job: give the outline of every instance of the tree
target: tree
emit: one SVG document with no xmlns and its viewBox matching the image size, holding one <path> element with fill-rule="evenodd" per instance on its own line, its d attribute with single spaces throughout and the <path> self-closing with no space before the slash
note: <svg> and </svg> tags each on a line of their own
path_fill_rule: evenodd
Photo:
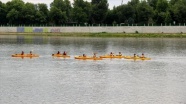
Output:
<svg viewBox="0 0 186 104">
<path fill-rule="evenodd" d="M 40 3 L 42 4 L 39 4 L 37 5 L 37 9 L 36 16 L 35 16 L 37 20 L 36 21 L 37 23 L 42 24 L 47 24 L 49 19 L 48 20 L 49 11 L 46 4 Z"/>
<path fill-rule="evenodd" d="M 116 13 L 115 14 L 117 15 L 116 20 L 117 18 L 116 22 L 119 23 L 124 23 L 128 24 L 130 19 L 130 24 L 131 22 L 134 23 L 135 22 L 136 14 L 135 7 L 131 6 L 133 5 L 127 4 L 129 5 L 125 4 L 117 7 L 116 8 Z"/>
<path fill-rule="evenodd" d="M 175 4 L 179 1 L 181 0 L 170 0 L 170 5 L 174 5 Z"/>
<path fill-rule="evenodd" d="M 6 7 L 6 5 L 0 1 L 0 24 L 3 25 L 1 24 L 6 24 L 7 21 L 6 16 L 7 12 Z"/>
<path fill-rule="evenodd" d="M 114 24 L 112 23 L 116 22 L 117 18 L 117 16 L 115 12 L 116 11 L 115 6 L 113 10 L 108 10 L 108 13 L 106 18 L 104 22 L 104 23 L 109 24 Z"/>
<path fill-rule="evenodd" d="M 8 19 L 10 24 L 16 24 L 17 22 L 15 21 L 19 19 L 19 12 L 17 10 L 13 9 L 10 10 L 12 11 L 9 11 L 7 15 L 7 19 Z"/>
<path fill-rule="evenodd" d="M 22 13 L 23 19 L 23 23 L 28 25 L 32 23 L 35 23 L 35 17 L 36 9 L 34 4 L 32 3 L 26 3 L 23 7 L 23 9 L 21 13 Z"/>
<path fill-rule="evenodd" d="M 49 14 L 50 19 L 52 24 L 57 25 L 59 25 L 63 23 L 66 23 L 67 19 L 67 17 L 65 13 L 66 12 L 63 12 L 59 9 L 56 7 L 51 7 Z"/>
<path fill-rule="evenodd" d="M 172 18 L 170 14 L 171 13 L 167 11 L 166 14 L 165 19 L 165 23 L 168 24 L 172 23 Z"/>
<path fill-rule="evenodd" d="M 165 23 L 166 21 L 165 22 L 166 15 L 169 9 L 169 5 L 167 0 L 158 0 L 157 3 L 155 13 L 155 17 L 156 23 L 161 24 L 161 23 Z"/>
<path fill-rule="evenodd" d="M 155 11 L 157 3 L 158 0 L 148 0 L 148 3 Z"/>
<path fill-rule="evenodd" d="M 182 0 L 178 1 L 173 7 L 173 11 L 174 15 L 173 17 L 177 24 L 178 23 L 186 23 L 186 17 L 185 19 L 186 15 L 186 3 L 183 1 Z"/>
<path fill-rule="evenodd" d="M 64 14 L 65 14 L 65 17 L 67 17 L 66 20 L 67 18 L 66 22 L 72 21 L 71 20 L 71 8 L 72 10 L 71 4 L 69 0 L 54 0 L 51 4 L 50 6 L 52 7 L 50 8 L 54 7 L 58 9 Z"/>
<path fill-rule="evenodd" d="M 6 3 L 7 7 L 7 13 L 8 11 L 6 18 L 7 16 L 7 18 L 9 22 L 9 23 L 14 24 L 18 24 L 16 25 L 21 24 L 23 23 L 22 19 L 23 19 L 22 11 L 24 6 L 24 2 L 21 0 L 13 0 L 11 1 L 10 1 Z"/>
<path fill-rule="evenodd" d="M 141 2 L 138 0 L 130 0 L 132 1 L 128 2 L 128 5 L 136 6 Z"/>
<path fill-rule="evenodd" d="M 134 22 L 135 20 L 136 24 L 138 22 L 137 11 L 137 5 L 139 5 L 140 1 L 141 0 L 131 0 L 130 3 L 129 1 L 127 5 L 130 7 L 131 10 L 128 10 L 133 12 L 133 16 L 131 16 L 129 17 L 131 22 L 132 18 Z M 130 13 L 130 15 L 131 15 L 131 14 Z"/>
<path fill-rule="evenodd" d="M 157 1 L 156 10 L 159 12 L 166 12 L 169 7 L 168 1 L 166 0 L 159 0 Z"/>
<path fill-rule="evenodd" d="M 83 0 L 74 0 L 73 8 L 74 6 L 72 16 L 73 17 L 73 21 L 79 23 L 84 23 L 88 22 L 90 15 L 90 10 L 91 8 L 90 3 L 87 2 Z"/>
<path fill-rule="evenodd" d="M 61 10 L 62 11 L 64 11 L 63 6 L 64 8 L 64 4 L 65 5 L 63 0 L 54 0 L 50 5 L 51 9 L 53 7 L 55 7 Z"/>
<path fill-rule="evenodd" d="M 92 4 L 91 2 L 92 8 L 91 18 L 92 17 L 91 19 L 92 23 L 103 23 L 103 22 L 105 19 L 107 15 L 108 9 L 108 4 L 107 0 L 92 0 Z"/>
<path fill-rule="evenodd" d="M 70 22 L 72 17 L 71 15 L 72 15 L 71 11 L 72 13 L 72 9 L 71 4 L 69 0 L 64 0 L 64 5 L 65 3 L 64 8 L 64 12 L 65 10 L 67 18 L 67 22 Z M 63 12 L 63 11 L 62 10 L 62 12 Z"/>
<path fill-rule="evenodd" d="M 44 14 L 47 16 L 49 11 L 47 5 L 43 3 L 40 3 L 36 6 L 38 7 L 38 11 L 42 12 Z"/>
<path fill-rule="evenodd" d="M 143 1 L 137 5 L 137 9 L 138 21 L 140 21 L 140 23 L 144 23 L 142 24 L 147 23 L 148 23 L 149 19 L 151 19 L 153 17 L 154 13 L 153 12 L 153 8 L 149 5 L 148 4 L 146 1 Z"/>
</svg>

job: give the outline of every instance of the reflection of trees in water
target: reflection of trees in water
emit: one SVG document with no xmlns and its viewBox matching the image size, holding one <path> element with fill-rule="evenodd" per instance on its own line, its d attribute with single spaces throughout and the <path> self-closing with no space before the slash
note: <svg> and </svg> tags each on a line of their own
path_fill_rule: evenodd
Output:
<svg viewBox="0 0 186 104">
<path fill-rule="evenodd" d="M 25 42 L 24 36 L 17 36 L 17 43 L 20 44 L 24 44 Z"/>
<path fill-rule="evenodd" d="M 134 52 L 132 53 L 136 52 L 138 53 L 145 52 L 143 53 L 149 52 L 150 55 L 150 52 L 154 53 L 159 54 L 159 53 L 163 55 L 164 54 L 170 53 L 170 52 L 174 50 L 174 51 L 183 50 L 186 46 L 186 40 L 182 39 L 178 39 L 174 38 L 173 39 L 167 38 L 127 38 L 123 39 L 117 39 L 119 40 L 112 42 L 114 43 L 113 46 L 119 47 L 123 47 L 124 49 L 128 49 L 124 51 L 129 52 Z"/>
<path fill-rule="evenodd" d="M 41 36 L 17 36 L 17 43 L 20 44 L 42 44 L 47 43 L 47 39 L 45 37 Z"/>
<path fill-rule="evenodd" d="M 79 39 L 75 39 L 71 42 L 75 45 L 73 46 L 80 48 L 88 45 L 88 47 L 89 45 L 91 49 L 92 47 L 92 50 L 96 50 L 97 52 L 100 51 L 105 51 L 107 47 L 108 44 L 107 41 L 103 40 L 104 39 L 92 38 L 77 38 Z"/>
<path fill-rule="evenodd" d="M 33 39 L 33 43 L 36 44 L 43 44 L 44 43 L 43 36 L 34 36 Z"/>
<path fill-rule="evenodd" d="M 92 47 L 94 51 L 95 49 L 98 53 L 100 51 L 105 52 L 108 46 L 108 42 L 103 40 L 103 41 L 98 40 L 97 42 L 97 40 L 93 42 Z"/>
<path fill-rule="evenodd" d="M 98 53 L 104 53 L 108 51 L 118 52 L 121 51 L 125 56 L 125 52 L 127 55 L 131 55 L 134 53 L 140 54 L 141 53 L 146 53 L 150 54 L 152 53 L 157 54 L 164 55 L 168 53 L 172 54 L 173 53 L 180 53 L 181 49 L 183 54 L 186 50 L 186 41 L 185 39 L 169 38 L 100 38 L 72 37 L 65 37 L 57 36 L 53 37 L 35 36 L 17 35 L 19 36 L 13 35 L 15 36 L 0 36 L 0 43 L 3 44 L 7 43 L 10 44 L 46 44 L 48 43 L 52 45 L 57 46 L 55 50 L 61 49 L 63 50 L 80 51 L 89 50 L 89 53 L 93 51 L 95 51 Z M 73 49 L 78 49 L 76 50 Z"/>
<path fill-rule="evenodd" d="M 9 36 L 6 35 L 6 36 L 1 35 L 0 38 L 0 44 L 7 44 L 5 43 L 12 44 L 17 43 L 17 42 L 16 38 L 18 37 L 11 36 L 7 35 Z"/>
<path fill-rule="evenodd" d="M 66 51 L 70 51 L 72 53 L 77 54 L 81 54 L 82 52 L 86 52 L 86 54 L 93 54 L 94 52 L 99 53 L 102 51 L 106 51 L 105 50 L 107 47 L 107 42 L 102 39 L 101 41 L 100 38 L 90 38 L 82 37 L 84 38 L 80 37 L 50 37 L 50 44 L 56 47 L 52 47 L 55 49 L 53 50 Z"/>
<path fill-rule="evenodd" d="M 166 43 L 166 42 L 161 39 L 156 39 L 140 38 L 127 38 L 123 39 L 118 39 L 118 40 L 113 42 L 113 46 L 117 48 L 119 47 L 121 49 L 122 47 L 125 52 L 129 52 L 130 54 L 130 52 L 134 53 L 138 52 L 136 53 L 141 53 L 145 52 L 144 53 L 148 51 L 149 52 L 153 50 L 154 51 L 158 53 L 164 51 L 165 51 Z"/>
<path fill-rule="evenodd" d="M 71 40 L 58 36 L 60 37 L 56 36 L 54 37 L 49 37 L 50 39 L 49 43 L 53 45 L 69 45 L 70 41 Z"/>
</svg>

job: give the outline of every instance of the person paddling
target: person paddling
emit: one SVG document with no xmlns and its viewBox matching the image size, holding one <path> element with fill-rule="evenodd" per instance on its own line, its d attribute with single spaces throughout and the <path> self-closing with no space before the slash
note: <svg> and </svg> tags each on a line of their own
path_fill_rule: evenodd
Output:
<svg viewBox="0 0 186 104">
<path fill-rule="evenodd" d="M 145 58 L 144 54 L 142 52 L 142 54 L 141 58 Z"/>
<path fill-rule="evenodd" d="M 22 51 L 21 55 L 24 55 L 24 51 Z"/>
<path fill-rule="evenodd" d="M 85 53 L 84 55 L 83 53 L 83 57 L 86 57 Z"/>
<path fill-rule="evenodd" d="M 96 58 L 96 53 L 94 53 L 93 56 L 93 58 Z"/>
<path fill-rule="evenodd" d="M 111 51 L 110 56 L 114 56 L 114 55 Z"/>
<path fill-rule="evenodd" d="M 137 57 L 135 53 L 134 56 L 135 59 Z"/>
<path fill-rule="evenodd" d="M 119 52 L 119 56 L 122 56 L 121 52 Z"/>
<path fill-rule="evenodd" d="M 30 51 L 30 55 L 32 55 L 32 51 Z"/>
<path fill-rule="evenodd" d="M 57 54 L 60 54 L 60 51 L 58 51 Z"/>
<path fill-rule="evenodd" d="M 63 55 L 67 55 L 67 54 L 64 50 Z"/>
</svg>

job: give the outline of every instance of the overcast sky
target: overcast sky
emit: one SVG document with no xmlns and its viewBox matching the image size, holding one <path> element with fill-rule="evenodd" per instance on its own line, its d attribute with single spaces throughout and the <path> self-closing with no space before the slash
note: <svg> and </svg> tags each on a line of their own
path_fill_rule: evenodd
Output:
<svg viewBox="0 0 186 104">
<path fill-rule="evenodd" d="M 27 2 L 35 3 L 33 4 L 40 3 L 44 3 L 48 5 L 49 6 L 52 1 L 53 3 L 53 0 L 22 0 L 26 3 Z M 108 0 L 110 10 L 111 9 L 112 9 L 114 5 L 116 6 L 121 5 L 122 0 Z M 123 0 L 124 5 L 125 4 L 129 1 L 131 0 Z M 12 1 L 10 0 L 0 0 L 5 3 L 8 1 Z M 70 0 L 72 4 L 73 1 L 74 0 Z M 92 0 L 85 0 L 90 2 Z"/>
</svg>

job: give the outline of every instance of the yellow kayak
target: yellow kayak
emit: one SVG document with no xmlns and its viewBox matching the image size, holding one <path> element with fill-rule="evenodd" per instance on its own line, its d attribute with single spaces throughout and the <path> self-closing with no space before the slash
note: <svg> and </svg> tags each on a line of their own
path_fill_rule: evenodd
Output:
<svg viewBox="0 0 186 104">
<path fill-rule="evenodd" d="M 101 60 L 103 59 L 99 57 L 95 57 L 87 56 L 86 57 L 80 56 L 76 56 L 75 59 L 90 60 Z"/>
<path fill-rule="evenodd" d="M 126 56 L 116 55 L 102 55 L 104 56 L 100 56 L 100 58 L 124 58 Z"/>
<path fill-rule="evenodd" d="M 135 57 L 131 56 L 127 56 L 123 58 L 128 59 L 141 60 L 151 60 L 151 58 L 143 57 Z"/>
<path fill-rule="evenodd" d="M 39 55 L 35 54 L 22 54 L 24 55 L 20 54 L 13 54 L 12 57 L 39 57 Z"/>
<path fill-rule="evenodd" d="M 57 54 L 52 54 L 53 57 L 61 57 L 66 58 L 70 58 L 70 56 L 69 55 Z"/>
<path fill-rule="evenodd" d="M 143 57 L 145 58 L 139 58 L 142 60 L 151 60 L 151 58 Z"/>
</svg>

